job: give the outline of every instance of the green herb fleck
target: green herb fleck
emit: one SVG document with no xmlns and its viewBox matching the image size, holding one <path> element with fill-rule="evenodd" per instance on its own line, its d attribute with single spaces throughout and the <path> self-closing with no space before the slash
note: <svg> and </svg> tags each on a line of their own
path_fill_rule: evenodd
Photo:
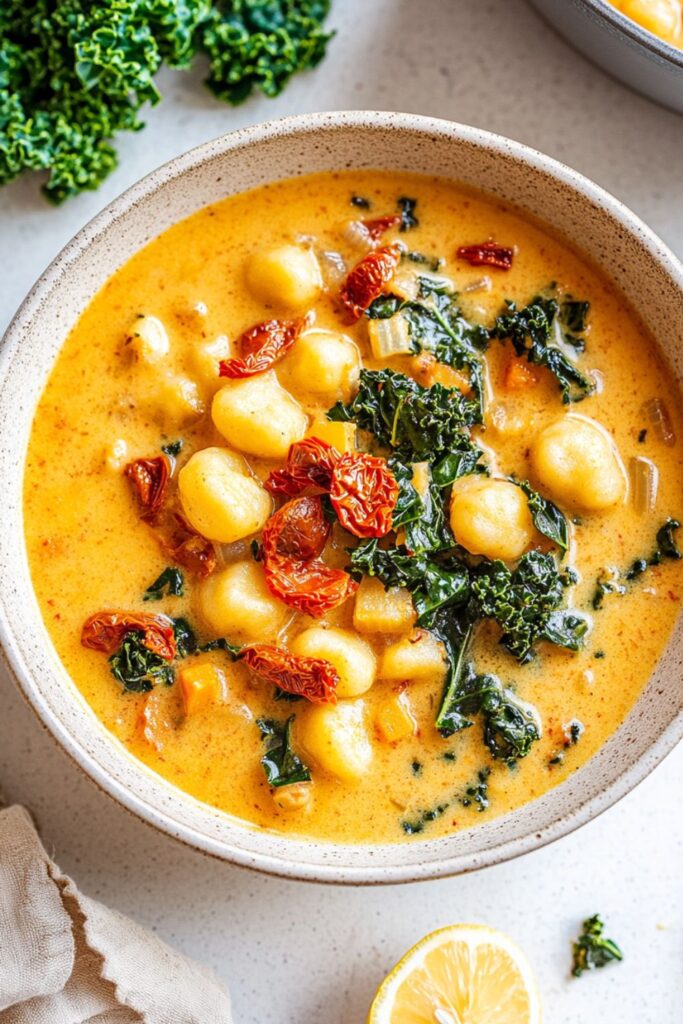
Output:
<svg viewBox="0 0 683 1024">
<path fill-rule="evenodd" d="M 167 455 L 173 457 L 177 457 L 182 449 L 184 443 L 183 439 L 178 439 L 161 446 L 161 450 Z"/>
<path fill-rule="evenodd" d="M 491 772 L 490 767 L 486 767 L 478 771 L 475 779 L 465 790 L 463 794 L 459 799 L 463 807 L 476 806 L 479 812 L 483 813 L 490 805 L 488 790 L 488 782 Z"/>
<path fill-rule="evenodd" d="M 181 570 L 176 567 L 166 567 L 153 583 L 148 586 L 143 595 L 143 601 L 155 601 L 160 600 L 165 596 L 182 596 L 184 593 L 184 579 Z"/>
<path fill-rule="evenodd" d="M 419 225 L 419 221 L 415 214 L 415 210 L 417 203 L 416 199 L 405 197 L 400 197 L 397 202 L 401 212 L 401 222 L 398 231 L 403 232 L 414 229 Z"/>
<path fill-rule="evenodd" d="M 401 820 L 401 827 L 406 834 L 412 835 L 421 833 L 427 824 L 436 820 L 444 814 L 449 806 L 448 802 L 436 805 L 432 808 L 418 812 L 414 818 Z"/>
<path fill-rule="evenodd" d="M 603 934 L 605 926 L 599 915 L 595 914 L 583 922 L 582 932 L 573 944 L 573 960 L 572 975 L 579 978 L 586 971 L 604 967 L 611 962 L 623 960 L 623 952 L 614 940 L 605 938 Z"/>
</svg>

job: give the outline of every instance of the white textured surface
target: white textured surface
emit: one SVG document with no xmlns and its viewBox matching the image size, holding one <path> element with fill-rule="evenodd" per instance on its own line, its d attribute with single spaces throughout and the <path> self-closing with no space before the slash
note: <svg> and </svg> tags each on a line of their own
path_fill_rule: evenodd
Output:
<svg viewBox="0 0 683 1024">
<path fill-rule="evenodd" d="M 0 786 L 8 800 L 24 802 L 33 812 L 62 866 L 89 893 L 136 917 L 185 951 L 211 964 L 233 987 L 238 1024 L 353 1024 L 362 1020 L 370 998 L 384 971 L 425 931 L 458 920 L 477 920 L 503 928 L 522 943 L 537 968 L 548 1021 L 663 1022 L 678 1020 L 683 993 L 683 935 L 682 908 L 683 826 L 677 800 L 683 780 L 683 751 L 677 751 L 638 790 L 611 811 L 562 842 L 516 862 L 460 879 L 376 890 L 342 890 L 268 879 L 204 859 L 134 820 L 94 788 L 43 733 L 10 682 L 0 679 Z M 216 103 L 187 76 L 177 73 L 162 80 L 165 102 L 150 114 L 147 131 L 121 141 L 122 165 L 100 190 L 54 211 L 38 198 L 33 180 L 0 191 L 0 327 L 4 325 L 38 273 L 83 222 L 140 175 L 188 147 L 237 126 L 280 115 L 318 109 L 367 108 L 417 111 L 467 122 L 511 136 L 568 162 L 606 187 L 640 214 L 679 254 L 683 254 L 683 120 L 630 93 L 587 64 L 545 28 L 521 0 L 336 0 L 333 22 L 340 30 L 327 61 L 312 75 L 299 78 L 277 102 L 255 101 L 235 112 Z M 577 981 L 568 980 L 568 943 L 581 918 L 599 909 L 627 952 L 628 963 Z"/>
</svg>

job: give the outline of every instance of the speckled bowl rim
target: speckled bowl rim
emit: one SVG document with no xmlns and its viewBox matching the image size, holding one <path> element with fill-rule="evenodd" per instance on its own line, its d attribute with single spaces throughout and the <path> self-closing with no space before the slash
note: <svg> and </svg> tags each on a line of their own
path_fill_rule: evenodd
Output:
<svg viewBox="0 0 683 1024">
<path fill-rule="evenodd" d="M 637 48 L 644 48 L 652 55 L 667 63 L 683 70 L 683 50 L 676 47 L 657 36 L 620 11 L 606 0 L 569 0 L 608 24 L 619 33 L 627 37 L 632 44 L 636 44 Z"/>
<path fill-rule="evenodd" d="M 607 763 L 611 776 L 607 785 L 586 799 L 581 792 L 566 791 L 567 781 L 516 811 L 450 837 L 399 844 L 356 846 L 297 839 L 251 828 L 187 796 L 132 757 L 92 714 L 92 729 L 106 734 L 107 754 L 129 769 L 134 761 L 134 779 L 145 779 L 158 794 L 155 805 L 105 770 L 49 704 L 49 682 L 59 688 L 58 672 L 52 680 L 39 682 L 18 639 L 27 624 L 12 621 L 7 608 L 8 583 L 1 575 L 9 559 L 6 547 L 0 550 L 0 641 L 7 664 L 31 707 L 73 760 L 106 792 L 131 812 L 162 831 L 207 854 L 246 867 L 289 878 L 332 883 L 368 884 L 404 882 L 455 875 L 497 863 L 542 847 L 591 820 L 629 792 L 671 751 L 683 735 L 683 695 L 671 699 L 666 725 L 636 757 L 629 746 L 618 767 Z M 220 157 L 243 148 L 256 148 L 271 137 L 319 137 L 333 131 L 397 132 L 419 144 L 435 138 L 468 148 L 492 160 L 514 160 L 556 183 L 610 219 L 615 230 L 625 233 L 683 301 L 683 266 L 655 234 L 616 199 L 570 168 L 521 144 L 475 128 L 417 115 L 376 112 L 334 112 L 302 115 L 241 129 L 199 146 L 154 171 L 114 200 L 70 241 L 41 276 L 10 324 L 0 351 L 0 390 L 11 375 L 12 357 L 51 291 L 67 282 L 70 266 L 124 215 L 141 204 L 163 186 Z M 208 831 L 209 821 L 219 819 L 234 839 L 217 838 L 174 817 L 174 807 L 191 804 Z M 505 838 L 506 826 L 534 818 L 529 808 L 550 808 L 545 825 Z M 12 587 L 24 588 L 37 609 L 28 573 L 22 537 L 23 569 L 27 582 L 15 571 Z M 0 442 L 23 467 L 25 450 L 4 437 Z M 62 707 L 84 701 L 71 683 L 71 694 L 60 701 Z M 45 652 L 50 645 L 43 625 L 41 636 L 30 641 Z M 311 864 L 296 858 L 316 850 L 321 860 Z M 470 841 L 470 850 L 448 850 L 455 840 Z M 575 780 L 601 755 L 600 751 L 571 778 Z M 491 843 L 475 841 L 495 826 Z M 569 795 L 569 806 L 564 806 L 562 794 Z M 69 680 L 62 666 L 62 683 Z"/>
</svg>

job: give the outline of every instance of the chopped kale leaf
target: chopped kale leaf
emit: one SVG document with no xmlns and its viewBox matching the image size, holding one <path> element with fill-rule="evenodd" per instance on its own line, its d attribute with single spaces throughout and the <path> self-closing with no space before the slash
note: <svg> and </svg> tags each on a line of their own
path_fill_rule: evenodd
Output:
<svg viewBox="0 0 683 1024">
<path fill-rule="evenodd" d="M 224 637 L 220 637 L 207 642 L 197 647 L 197 651 L 206 652 L 220 650 L 228 654 L 232 660 L 236 660 L 241 653 L 243 647 L 233 644 Z"/>
<path fill-rule="evenodd" d="M 180 68 L 189 66 L 197 53 L 203 52 L 209 59 L 208 87 L 220 98 L 239 104 L 257 87 L 270 97 L 278 94 L 296 70 L 315 66 L 324 54 L 330 35 L 321 28 L 330 6 L 329 0 L 192 0 L 122 0 L 100 4 L 78 0 L 4 0 L 0 5 L 0 186 L 29 169 L 50 172 L 43 192 L 56 204 L 87 189 L 96 189 L 117 164 L 117 155 L 111 141 L 118 132 L 141 129 L 140 110 L 146 103 L 157 104 L 161 97 L 154 78 L 162 64 Z"/>
<path fill-rule="evenodd" d="M 573 945 L 573 960 L 572 973 L 575 977 L 579 977 L 586 971 L 604 967 L 611 962 L 623 960 L 623 952 L 614 940 L 603 937 L 605 926 L 599 915 L 595 914 L 583 922 L 582 932 Z"/>
<path fill-rule="evenodd" d="M 460 798 L 460 803 L 465 807 L 469 807 L 475 805 L 481 814 L 489 807 L 488 780 L 491 773 L 490 767 L 486 767 L 478 771 L 475 779 L 465 790 L 463 794 Z"/>
<path fill-rule="evenodd" d="M 531 487 L 528 481 L 515 481 L 524 492 L 527 498 L 529 509 L 536 529 L 542 534 L 551 540 L 565 553 L 568 545 L 568 526 L 566 518 L 557 506 Z"/>
<path fill-rule="evenodd" d="M 184 579 L 181 570 L 176 567 L 166 567 L 153 583 L 148 586 L 143 595 L 143 601 L 155 601 L 160 600 L 165 596 L 182 596 L 184 593 Z"/>
<path fill-rule="evenodd" d="M 483 454 L 470 440 L 468 428 L 477 421 L 478 412 L 477 403 L 465 398 L 457 388 L 447 388 L 440 384 L 425 388 L 406 375 L 389 370 L 361 370 L 358 394 L 349 404 L 338 403 L 326 414 L 333 421 L 354 421 L 362 429 L 371 432 L 380 446 L 393 452 L 403 462 L 438 461 L 453 453 L 462 454 L 463 465 L 474 467 L 466 471 L 473 472 Z"/>
<path fill-rule="evenodd" d="M 404 833 L 410 835 L 418 834 L 422 832 L 427 824 L 437 819 L 443 815 L 449 807 L 449 803 L 439 803 L 432 808 L 418 812 L 414 818 L 410 819 L 405 819 L 400 823 Z"/>
<path fill-rule="evenodd" d="M 181 438 L 168 443 L 161 446 L 161 450 L 167 455 L 173 457 L 177 457 L 182 449 L 184 442 Z"/>
<path fill-rule="evenodd" d="M 258 719 L 257 724 L 260 730 L 261 736 L 266 745 L 266 751 L 261 760 L 269 785 L 276 788 L 293 784 L 310 781 L 311 774 L 309 769 L 292 749 L 291 740 L 292 725 L 296 716 L 290 716 L 284 723 L 266 719 Z"/>
<path fill-rule="evenodd" d="M 405 232 L 419 226 L 419 221 L 415 214 L 415 210 L 417 203 L 417 199 L 405 197 L 400 197 L 397 201 L 401 214 L 401 220 L 399 228 L 399 232 Z"/>
<path fill-rule="evenodd" d="M 441 257 L 431 257 L 416 251 L 404 251 L 401 255 L 401 260 L 413 263 L 424 266 L 431 272 L 436 274 L 443 265 L 444 261 Z"/>
<path fill-rule="evenodd" d="M 151 651 L 144 645 L 144 633 L 140 631 L 130 631 L 125 636 L 119 648 L 108 659 L 112 675 L 119 681 L 125 691 L 135 693 L 150 692 L 156 684 L 170 686 L 174 681 L 174 670 L 172 664 Z"/>
<path fill-rule="evenodd" d="M 501 643 L 523 664 L 533 657 L 535 644 L 542 639 L 574 651 L 580 649 L 588 629 L 586 618 L 570 610 L 560 608 L 563 599 L 564 585 L 552 555 L 531 551 L 522 556 L 516 568 L 511 571 L 502 561 L 484 562 L 472 572 L 472 602 L 476 617 L 493 619 L 499 623 L 503 632 Z"/>
<path fill-rule="evenodd" d="M 459 306 L 457 294 L 449 290 L 446 279 L 421 276 L 419 280 L 419 291 L 416 299 L 402 300 L 395 296 L 380 296 L 365 313 L 370 319 L 387 319 L 399 313 L 408 323 L 410 337 L 414 352 L 430 352 L 438 361 L 469 373 L 470 383 L 476 406 L 476 423 L 483 420 L 483 371 L 480 353 L 489 345 L 489 333 L 482 325 L 473 325 L 465 319 Z"/>
<path fill-rule="evenodd" d="M 518 357 L 525 356 L 529 363 L 545 367 L 556 377 L 562 393 L 562 399 L 565 404 L 581 401 L 594 391 L 594 383 L 581 373 L 576 366 L 553 341 L 553 326 L 560 309 L 557 300 L 538 295 L 525 307 L 519 310 L 514 302 L 508 302 L 504 313 L 497 317 L 490 336 L 503 341 L 510 340 Z"/>
<path fill-rule="evenodd" d="M 678 560 L 683 556 L 679 549 L 674 535 L 680 527 L 680 521 L 669 517 L 656 533 L 656 546 L 650 558 L 641 557 L 634 560 L 628 569 L 623 572 L 614 567 L 603 569 L 596 582 L 596 588 L 592 602 L 593 608 L 597 610 L 602 607 L 606 596 L 610 594 L 624 595 L 627 591 L 627 586 L 621 580 L 631 583 L 638 579 L 650 568 L 660 565 L 665 559 Z"/>
</svg>

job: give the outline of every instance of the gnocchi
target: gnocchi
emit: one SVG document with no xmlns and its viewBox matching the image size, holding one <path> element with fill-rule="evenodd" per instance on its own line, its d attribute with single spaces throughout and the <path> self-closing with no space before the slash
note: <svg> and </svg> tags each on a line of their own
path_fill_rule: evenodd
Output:
<svg viewBox="0 0 683 1024">
<path fill-rule="evenodd" d="M 323 284 L 320 266 L 312 249 L 289 244 L 254 254 L 248 262 L 246 274 L 248 285 L 254 296 L 267 305 L 280 306 L 294 311 L 303 309 L 317 299 Z"/>
<path fill-rule="evenodd" d="M 308 425 L 308 418 L 302 408 L 289 392 L 281 387 L 273 370 L 254 377 L 232 381 L 220 389 L 213 398 L 212 415 L 215 426 L 230 445 L 244 452 L 266 458 L 284 458 L 292 444 L 305 436 Z"/>
<path fill-rule="evenodd" d="M 357 697 L 369 690 L 374 681 L 376 670 L 376 660 L 372 648 L 362 639 L 349 631 L 332 627 L 327 628 L 316 626 L 299 633 L 290 644 L 291 651 L 300 656 L 323 659 L 331 663 L 339 674 L 339 682 L 337 688 L 337 696 L 341 698 Z"/>
<path fill-rule="evenodd" d="M 181 504 L 188 521 L 197 532 L 211 540 L 227 544 L 252 535 L 263 527 L 272 510 L 271 498 L 259 482 L 248 474 L 242 458 L 223 448 L 209 447 L 194 453 L 178 473 L 178 487 Z"/>
<path fill-rule="evenodd" d="M 330 402 L 337 399 L 348 399 L 358 378 L 360 367 L 360 357 L 357 345 L 346 336 L 336 332 L 314 328 L 306 331 L 301 335 L 282 365 L 282 373 L 288 383 L 295 389 L 307 391 L 315 395 L 323 396 Z"/>
<path fill-rule="evenodd" d="M 297 736 L 306 752 L 312 757 L 318 766 L 340 780 L 353 783 L 369 772 L 373 762 L 373 749 L 369 732 L 366 723 L 366 709 L 363 700 L 339 702 L 335 705 L 318 705 L 309 707 L 297 722 Z"/>
<path fill-rule="evenodd" d="M 170 351 L 170 343 L 167 331 L 162 321 L 156 316 L 147 315 L 137 318 L 130 332 L 128 341 L 130 349 L 139 361 L 149 364 L 155 364 L 165 359 Z"/>
<path fill-rule="evenodd" d="M 450 522 L 456 541 L 472 554 L 495 559 L 511 560 L 520 557 L 529 546 L 534 534 L 533 524 L 526 497 L 521 489 L 510 481 L 478 475 L 470 475 L 457 480 L 453 486 L 450 510 Z"/>
<path fill-rule="evenodd" d="M 589 512 L 600 512 L 622 502 L 625 498 L 627 477 L 617 449 L 607 432 L 594 420 L 575 414 L 569 414 L 552 423 L 536 435 L 531 448 L 531 462 L 534 473 L 555 500 L 571 508 Z"/>
<path fill-rule="evenodd" d="M 271 593 L 267 586 L 262 566 L 252 561 L 241 561 L 229 565 L 212 575 L 202 583 L 199 593 L 199 604 L 203 619 L 215 635 L 236 637 L 237 642 L 274 641 L 291 616 L 288 608 Z"/>
<path fill-rule="evenodd" d="M 215 390 L 224 383 L 219 374 L 221 361 L 229 358 L 231 354 L 230 344 L 226 335 L 219 335 L 213 339 L 203 339 L 194 345 L 192 351 L 192 359 L 195 370 L 205 387 Z"/>
</svg>

